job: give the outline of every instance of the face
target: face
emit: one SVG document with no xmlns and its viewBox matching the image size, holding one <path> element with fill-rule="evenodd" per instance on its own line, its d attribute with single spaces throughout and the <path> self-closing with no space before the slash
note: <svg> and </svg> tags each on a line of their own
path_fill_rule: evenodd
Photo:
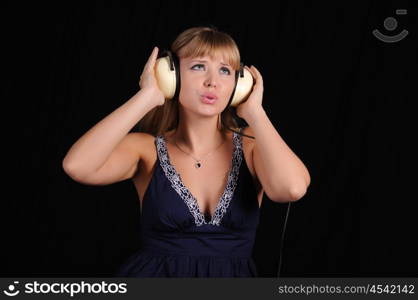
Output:
<svg viewBox="0 0 418 300">
<path fill-rule="evenodd" d="M 181 87 L 179 97 L 180 104 L 185 108 L 206 116 L 217 115 L 225 109 L 233 90 L 235 82 L 235 71 L 223 58 L 219 56 L 211 58 L 209 55 L 204 57 L 184 58 L 180 58 L 180 65 Z M 205 96 L 218 98 L 212 103 L 205 102 Z"/>
</svg>

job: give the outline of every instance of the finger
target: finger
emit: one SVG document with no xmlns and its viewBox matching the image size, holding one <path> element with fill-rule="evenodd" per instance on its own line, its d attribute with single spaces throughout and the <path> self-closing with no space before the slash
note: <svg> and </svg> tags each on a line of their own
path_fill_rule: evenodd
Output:
<svg viewBox="0 0 418 300">
<path fill-rule="evenodd" d="M 253 70 L 257 75 L 257 79 L 261 82 L 263 81 L 261 74 L 256 67 L 252 65 L 253 66 L 251 66 Z"/>
<path fill-rule="evenodd" d="M 253 78 L 257 77 L 256 76 L 254 73 L 254 71 L 252 70 L 247 66 L 244 67 L 252 74 Z"/>
<path fill-rule="evenodd" d="M 150 65 L 150 69 L 153 69 L 155 65 L 158 55 L 159 49 L 156 47 L 155 46 L 153 52 Z"/>
<path fill-rule="evenodd" d="M 158 48 L 156 47 L 155 46 L 145 66 L 145 68 L 147 71 L 151 71 L 155 64 L 156 58 L 158 54 Z"/>
<path fill-rule="evenodd" d="M 145 70 L 149 72 L 150 71 L 151 71 L 155 63 L 155 59 L 157 52 L 156 47 L 154 47 L 152 52 L 145 66 Z"/>
<path fill-rule="evenodd" d="M 256 67 L 252 65 L 253 66 L 251 66 L 253 71 L 257 73 L 259 75 L 260 75 L 261 78 L 261 73 L 259 71 Z"/>
<path fill-rule="evenodd" d="M 152 56 L 154 52 L 154 49 L 156 48 L 154 48 L 151 53 L 151 54 L 147 60 L 145 64 L 144 68 L 148 67 L 149 64 L 151 60 Z"/>
</svg>

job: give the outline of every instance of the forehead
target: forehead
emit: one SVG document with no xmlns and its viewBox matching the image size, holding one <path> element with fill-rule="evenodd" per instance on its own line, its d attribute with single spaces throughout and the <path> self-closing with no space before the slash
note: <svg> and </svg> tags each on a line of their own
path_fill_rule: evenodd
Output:
<svg viewBox="0 0 418 300">
<path fill-rule="evenodd" d="M 206 62 L 219 63 L 228 64 L 227 58 L 223 56 L 218 54 L 219 55 L 207 55 L 201 56 L 189 57 L 181 58 L 186 62 L 195 62 L 193 61 Z"/>
</svg>

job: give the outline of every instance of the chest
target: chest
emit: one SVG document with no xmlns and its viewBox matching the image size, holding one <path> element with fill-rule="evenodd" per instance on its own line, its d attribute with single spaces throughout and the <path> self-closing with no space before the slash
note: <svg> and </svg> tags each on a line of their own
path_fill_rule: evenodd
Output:
<svg viewBox="0 0 418 300">
<path fill-rule="evenodd" d="M 228 144 L 224 147 L 206 157 L 201 159 L 201 168 L 194 167 L 196 162 L 194 158 L 179 152 L 176 147 L 168 144 L 167 148 L 170 155 L 169 159 L 171 164 L 176 170 L 180 177 L 183 184 L 196 199 L 201 212 L 204 214 L 208 214 L 212 215 L 216 208 L 222 195 L 225 191 L 228 180 L 228 176 L 231 170 L 233 163 L 232 157 L 234 148 L 233 145 Z"/>
<path fill-rule="evenodd" d="M 201 168 L 196 168 L 194 158 L 183 153 L 172 144 L 166 143 L 166 147 L 170 164 L 174 167 L 184 185 L 196 199 L 198 207 L 202 214 L 213 215 L 221 197 L 225 190 L 228 182 L 228 176 L 231 170 L 233 163 L 234 144 L 230 141 L 220 148 L 216 153 L 212 153 L 205 157 L 201 158 Z M 149 153 L 142 159 L 138 168 L 138 175 L 133 178 L 134 183 L 136 187 L 142 208 L 142 200 L 152 177 L 155 166 L 158 161 L 156 146 L 154 145 Z M 258 186 L 253 167 L 251 156 L 252 145 L 243 141 L 242 146 L 242 158 L 246 163 L 257 187 Z"/>
</svg>

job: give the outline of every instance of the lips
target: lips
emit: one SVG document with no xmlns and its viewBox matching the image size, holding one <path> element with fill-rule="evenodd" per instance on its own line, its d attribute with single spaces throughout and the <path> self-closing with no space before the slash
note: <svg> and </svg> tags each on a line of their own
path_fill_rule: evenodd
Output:
<svg viewBox="0 0 418 300">
<path fill-rule="evenodd" d="M 216 102 L 217 100 L 218 99 L 212 98 L 210 98 L 205 96 L 201 96 L 201 101 L 206 104 L 212 104 Z"/>
<path fill-rule="evenodd" d="M 206 98 L 210 100 L 217 100 L 218 98 L 216 94 L 207 92 L 203 94 L 202 93 L 202 97 Z"/>
</svg>

